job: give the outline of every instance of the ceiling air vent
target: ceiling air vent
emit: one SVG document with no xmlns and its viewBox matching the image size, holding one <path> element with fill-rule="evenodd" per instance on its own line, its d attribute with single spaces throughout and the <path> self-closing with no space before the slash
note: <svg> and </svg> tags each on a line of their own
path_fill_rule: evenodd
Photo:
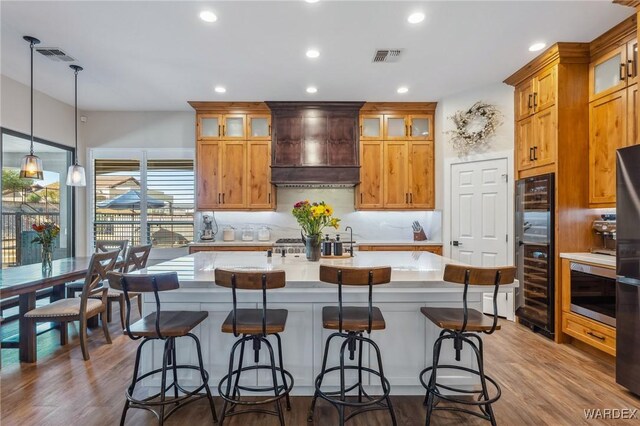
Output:
<svg viewBox="0 0 640 426">
<path fill-rule="evenodd" d="M 377 63 L 381 63 L 398 62 L 400 58 L 401 52 L 402 54 L 402 49 L 376 49 L 372 62 Z"/>
<path fill-rule="evenodd" d="M 40 47 L 36 48 L 37 52 L 50 59 L 54 61 L 63 62 L 72 62 L 76 60 L 67 54 L 59 48 L 51 47 Z"/>
</svg>

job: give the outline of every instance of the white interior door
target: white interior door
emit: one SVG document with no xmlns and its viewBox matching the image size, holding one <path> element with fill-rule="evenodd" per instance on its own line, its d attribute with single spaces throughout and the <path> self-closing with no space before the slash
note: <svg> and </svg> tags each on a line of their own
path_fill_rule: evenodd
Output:
<svg viewBox="0 0 640 426">
<path fill-rule="evenodd" d="M 492 160 L 480 161 L 451 165 L 451 258 L 473 266 L 483 266 L 488 267 L 508 264 L 508 201 L 507 193 L 508 189 L 507 162 L 506 158 Z"/>
</svg>

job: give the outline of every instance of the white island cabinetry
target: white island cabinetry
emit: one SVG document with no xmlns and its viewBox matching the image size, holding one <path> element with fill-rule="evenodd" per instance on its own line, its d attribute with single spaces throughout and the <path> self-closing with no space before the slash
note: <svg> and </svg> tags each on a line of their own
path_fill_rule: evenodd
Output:
<svg viewBox="0 0 640 426">
<path fill-rule="evenodd" d="M 209 373 L 212 390 L 217 394 L 217 383 L 227 373 L 230 350 L 236 340 L 232 334 L 220 333 L 221 325 L 232 308 L 231 290 L 213 284 L 215 267 L 251 269 L 281 269 L 286 272 L 287 284 L 286 288 L 268 291 L 268 307 L 287 309 L 289 313 L 285 331 L 281 333 L 285 367 L 294 377 L 293 395 L 311 395 L 314 389 L 313 382 L 320 370 L 325 340 L 332 331 L 322 328 L 322 306 L 337 305 L 337 286 L 319 282 L 319 262 L 307 262 L 304 257 L 268 258 L 265 253 L 201 252 L 149 267 L 147 273 L 178 271 L 181 289 L 160 294 L 163 310 L 193 310 L 208 311 L 209 317 L 193 331 L 201 340 L 205 367 Z M 462 307 L 462 286 L 446 283 L 442 280 L 444 265 L 456 262 L 428 252 L 358 252 L 355 257 L 337 260 L 322 259 L 320 263 L 349 266 L 392 266 L 392 283 L 374 287 L 373 303 L 382 310 L 387 326 L 385 330 L 372 332 L 372 338 L 381 349 L 385 373 L 391 384 L 392 394 L 417 395 L 425 394 L 418 380 L 419 371 L 432 364 L 432 346 L 440 331 L 420 313 L 420 308 L 425 306 Z M 366 306 L 368 294 L 366 287 L 346 287 L 342 290 L 344 305 Z M 460 386 L 476 386 L 475 378 L 460 372 L 442 372 L 443 382 Z M 238 308 L 261 306 L 261 291 L 238 291 Z M 269 384 L 271 379 L 263 373 L 249 372 L 242 379 L 247 384 Z M 468 297 L 470 307 L 481 310 L 481 293 L 487 289 L 471 287 Z M 145 369 L 160 363 L 161 346 L 156 343 L 153 356 L 145 355 Z M 380 392 L 378 382 L 365 373 L 364 381 L 369 392 Z M 144 300 L 144 314 L 155 310 L 155 301 L 147 294 Z M 375 356 L 366 349 L 364 353 L 364 364 L 377 368 Z M 443 359 L 448 363 L 455 363 L 452 348 L 443 347 Z M 463 350 L 461 365 L 472 366 L 472 355 L 469 350 Z M 185 361 L 195 362 L 195 350 L 181 350 Z M 329 363 L 337 363 L 339 346 L 331 349 Z M 246 350 L 245 365 L 253 364 L 253 350 Z M 333 377 L 327 377 L 325 383 L 329 386 L 337 384 Z M 512 292 L 515 284 L 501 287 L 501 291 Z M 261 351 L 261 361 L 266 361 L 267 351 Z M 196 382 L 196 377 L 187 376 L 184 380 Z M 186 338 L 184 345 L 192 345 Z"/>
</svg>

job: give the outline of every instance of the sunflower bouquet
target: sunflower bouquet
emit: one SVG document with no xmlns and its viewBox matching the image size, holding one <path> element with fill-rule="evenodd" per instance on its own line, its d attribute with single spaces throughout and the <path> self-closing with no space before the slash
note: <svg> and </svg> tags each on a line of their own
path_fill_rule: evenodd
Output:
<svg viewBox="0 0 640 426">
<path fill-rule="evenodd" d="M 308 237 L 317 237 L 320 241 L 323 229 L 328 226 L 338 229 L 340 220 L 341 219 L 333 217 L 334 211 L 332 207 L 324 202 L 325 201 L 310 203 L 308 199 L 295 203 L 292 213 L 301 227 L 304 234 Z"/>
</svg>

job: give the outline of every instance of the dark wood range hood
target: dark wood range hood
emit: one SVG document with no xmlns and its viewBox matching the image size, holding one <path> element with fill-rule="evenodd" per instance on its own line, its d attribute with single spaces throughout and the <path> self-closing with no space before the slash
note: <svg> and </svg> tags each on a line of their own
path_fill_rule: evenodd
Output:
<svg viewBox="0 0 640 426">
<path fill-rule="evenodd" d="M 278 186 L 314 186 L 327 187 L 354 186 L 360 182 L 359 145 L 359 111 L 365 102 L 266 102 L 272 113 L 272 183 Z"/>
</svg>

